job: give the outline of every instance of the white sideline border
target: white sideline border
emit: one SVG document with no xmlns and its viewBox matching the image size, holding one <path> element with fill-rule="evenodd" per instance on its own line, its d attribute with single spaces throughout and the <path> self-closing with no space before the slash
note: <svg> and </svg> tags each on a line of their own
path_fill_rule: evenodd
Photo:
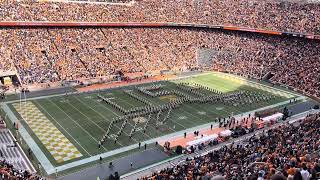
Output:
<svg viewBox="0 0 320 180">
<path fill-rule="evenodd" d="M 197 156 L 200 154 L 200 156 L 203 156 L 214 150 L 221 148 L 223 146 L 219 147 L 216 147 L 209 149 L 204 150 L 204 152 L 196 154 L 197 153 L 191 154 L 185 154 L 166 160 L 144 167 L 128 173 L 121 176 L 120 179 L 127 179 L 129 176 L 136 175 L 145 171 L 150 170 L 155 167 L 156 167 L 174 160 L 184 157 L 183 160 L 179 161 L 178 165 L 179 164 L 185 161 L 185 157 L 194 156 L 192 157 Z M 284 121 L 277 124 L 274 124 L 277 126 L 281 124 L 286 123 L 292 124 L 304 118 L 308 115 L 310 114 L 314 114 L 320 112 L 320 110 L 315 110 L 313 109 L 311 110 L 296 114 L 290 117 L 289 121 Z M 241 142 L 241 141 L 245 140 L 246 137 L 240 137 L 237 140 L 228 142 L 225 144 L 222 145 L 229 145 L 233 143 Z M 153 173 L 150 171 L 149 174 Z M 140 179 L 141 176 L 138 175 Z M 169 165 L 165 166 L 168 167 L 169 167 Z M 275 127 L 271 127 L 269 128 L 273 128 Z M 262 132 L 258 133 L 259 134 Z M 248 135 L 251 136 L 253 135 Z"/>
<path fill-rule="evenodd" d="M 33 152 L 42 166 L 46 173 L 49 175 L 79 166 L 79 165 L 88 163 L 99 160 L 100 157 L 105 158 L 128 151 L 137 148 L 137 145 L 135 144 L 117 149 L 76 161 L 70 163 L 55 167 L 52 164 L 45 155 L 29 134 L 22 124 L 20 124 L 19 132 L 20 134 Z M 150 144 L 161 141 L 173 139 L 181 136 L 185 132 L 189 133 L 197 130 L 201 130 L 207 128 L 211 126 L 212 122 L 204 124 L 195 127 L 183 130 L 148 140 L 140 143 Z M 271 88 L 287 93 L 295 94 L 284 90 L 269 86 L 259 83 L 243 78 L 237 76 L 219 72 L 214 71 L 212 72 L 204 72 L 200 74 L 196 74 L 188 76 L 180 77 L 173 80 L 168 81 L 173 81 L 181 79 L 200 76 L 217 73 L 230 76 L 247 81 L 249 81 L 254 84 L 256 84 L 270 88 Z M 289 104 L 290 100 L 282 102 L 250 111 L 245 113 L 237 114 L 233 117 L 237 118 L 259 111 L 280 106 L 285 104 Z M 12 111 L 7 105 L 8 103 L 17 102 L 20 100 L 13 100 L 15 101 L 10 101 L 3 103 L 3 108 L 8 115 L 9 119 L 13 122 L 17 121 L 18 119 Z M 56 94 L 58 95 L 53 95 L 37 97 L 28 99 L 29 100 L 48 98 L 53 97 L 61 96 L 64 94 Z M 300 100 L 305 100 L 306 98 L 304 95 L 294 94 L 299 97 L 295 99 Z M 149 82 L 142 82 L 137 84 L 151 83 Z M 131 84 L 125 86 L 131 86 Z"/>
<path fill-rule="evenodd" d="M 23 160 L 28 167 L 31 173 L 35 173 L 36 171 L 33 165 L 29 159 L 26 155 L 19 143 L 16 143 L 18 147 L 19 151 L 19 155 L 20 153 L 23 157 Z M 8 128 L 8 131 L 11 137 L 14 141 L 18 141 L 16 139 L 10 130 Z"/>
</svg>

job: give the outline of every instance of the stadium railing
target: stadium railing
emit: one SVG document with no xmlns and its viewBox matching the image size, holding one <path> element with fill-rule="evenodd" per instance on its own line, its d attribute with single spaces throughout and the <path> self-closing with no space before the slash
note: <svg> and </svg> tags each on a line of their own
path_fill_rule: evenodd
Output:
<svg viewBox="0 0 320 180">
<path fill-rule="evenodd" d="M 197 28 L 220 29 L 234 31 L 238 31 L 258 33 L 273 35 L 289 36 L 294 37 L 298 37 L 303 38 L 320 40 L 320 35 L 311 34 L 307 34 L 292 32 L 288 32 L 274 31 L 262 29 L 258 29 L 242 27 L 231 26 L 219 25 L 197 24 L 184 23 L 162 22 L 149 23 L 131 22 L 120 23 L 100 22 L 51 22 L 39 21 L 31 22 L 23 21 L 25 22 L 19 21 L 7 21 L 5 22 L 0 22 L 0 27 L 184 27 L 184 28 L 188 27 Z"/>
</svg>

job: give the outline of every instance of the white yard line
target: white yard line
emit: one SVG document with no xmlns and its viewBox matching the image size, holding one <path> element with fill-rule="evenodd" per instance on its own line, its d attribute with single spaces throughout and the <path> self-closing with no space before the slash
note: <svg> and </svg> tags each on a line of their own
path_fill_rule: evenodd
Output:
<svg viewBox="0 0 320 180">
<path fill-rule="evenodd" d="M 34 151 L 37 158 L 41 163 L 48 174 L 52 174 L 55 172 L 55 168 L 59 172 L 67 169 L 98 160 L 100 157 L 104 158 L 108 157 L 127 151 L 137 148 L 137 145 L 135 144 L 120 148 L 96 155 L 83 159 L 63 165 L 57 167 L 53 167 L 53 165 L 49 162 L 47 158 L 39 148 L 38 146 L 26 131 L 20 134 L 26 141 L 29 146 Z M 167 134 L 160 137 L 154 138 L 140 143 L 146 143 L 148 144 L 163 140 L 172 139 L 170 138 L 181 136 L 186 131 L 190 132 L 195 130 L 199 130 L 210 127 L 211 122 L 206 124 L 198 125 L 185 130 L 178 131 L 174 133 Z M 286 90 L 279 89 L 255 82 L 244 78 L 245 81 L 249 81 L 254 84 L 256 84 L 273 89 L 277 91 L 280 91 L 298 96 L 297 100 L 305 100 L 307 97 L 290 92 L 284 91 Z M 235 115 L 239 117 L 253 112 L 275 107 L 280 106 L 289 102 L 288 100 L 283 102 L 279 103 L 268 106 L 244 113 Z M 17 118 L 7 106 L 6 104 L 14 102 L 19 102 L 19 99 L 14 101 L 10 101 L 5 103 L 5 111 L 9 114 L 9 118 L 12 122 L 17 121 Z M 60 94 L 56 95 L 51 95 L 39 97 L 31 98 L 27 100 L 42 99 L 53 97 L 61 96 L 64 94 Z M 176 80 L 181 79 L 210 74 L 214 74 L 211 72 L 209 73 L 205 73 L 201 74 L 182 77 L 177 78 Z M 84 129 L 67 114 L 62 110 L 65 114 L 90 136 L 93 140 L 98 141 L 92 137 L 90 133 L 89 133 Z M 118 116 L 116 113 L 104 106 L 99 103 L 99 105 Z M 18 131 L 25 131 L 23 125 Z M 52 103 L 56 106 L 61 110 L 62 109 L 53 102 Z M 148 82 L 135 83 L 138 84 L 143 84 Z M 130 84 L 125 86 L 131 86 L 135 84 Z M 162 80 L 157 82 L 163 82 Z M 234 76 L 236 78 L 240 78 L 235 76 Z"/>
<path fill-rule="evenodd" d="M 269 89 L 273 89 L 274 90 L 283 92 L 287 94 L 292 94 L 290 95 L 299 96 L 297 97 L 301 96 L 301 95 L 291 92 L 290 92 L 274 87 L 270 86 L 260 83 L 253 81 L 249 79 L 244 78 L 236 75 L 226 73 L 216 72 L 210 72 L 213 74 L 217 74 L 221 76 L 228 76 L 233 78 L 242 80 L 248 82 L 250 83 L 248 84 L 252 84 L 265 87 Z"/>
<path fill-rule="evenodd" d="M 107 107 L 99 103 L 100 106 L 115 114 L 117 117 L 121 117 L 113 111 L 111 110 Z M 139 142 L 135 139 L 133 137 L 132 140 L 133 140 L 137 143 Z M 130 135 L 128 134 L 127 134 L 124 130 L 123 133 L 127 135 L 128 136 Z M 116 124 L 115 127 L 117 127 L 120 131 L 120 129 Z M 93 101 L 92 98 L 91 101 Z M 102 116 L 102 117 L 106 118 L 103 116 Z M 129 124 L 132 126 L 130 123 Z M 95 112 L 97 112 L 96 110 Z"/>
<path fill-rule="evenodd" d="M 90 118 L 85 114 L 81 112 L 78 108 L 73 105 L 71 104 L 73 103 L 67 102 L 70 106 L 71 106 L 77 111 L 85 117 L 88 119 L 86 120 L 88 120 L 101 130 L 105 133 L 107 132 L 97 124 Z M 101 147 L 105 150 L 109 150 L 103 146 Z"/>
<path fill-rule="evenodd" d="M 127 151 L 137 148 L 137 144 L 132 144 L 134 145 L 127 146 L 110 151 L 83 159 L 63 165 L 53 168 L 51 163 L 49 162 L 48 161 L 46 157 L 42 157 L 44 156 L 42 152 L 38 155 L 42 154 L 41 158 L 37 156 L 38 160 L 39 158 L 41 162 L 41 164 L 45 163 L 45 169 L 47 173 L 51 174 L 55 172 L 56 168 L 58 172 L 66 170 L 80 165 L 98 160 L 100 157 L 104 158 L 108 157 Z M 157 142 L 170 139 L 177 137 L 181 137 L 182 136 L 184 132 L 192 132 L 196 130 L 201 130 L 210 127 L 211 123 L 206 123 L 208 124 L 204 124 L 187 129 L 168 134 L 155 138 L 142 142 L 140 143 L 145 144 L 143 143 L 150 144 L 156 142 Z M 289 101 L 279 103 L 275 104 L 248 112 L 241 114 L 236 115 L 235 117 L 238 118 L 250 113 L 252 114 L 253 112 L 280 106 L 289 102 Z M 8 108 L 6 109 L 10 112 L 12 111 Z M 302 98 L 301 96 L 298 100 Z"/>
<path fill-rule="evenodd" d="M 34 140 L 26 129 L 22 123 L 20 123 L 19 133 L 21 137 L 23 137 L 24 140 L 28 146 L 32 151 L 41 165 L 47 173 L 54 173 L 54 167 L 42 150 Z M 9 118 L 8 119 L 13 123 L 11 124 L 19 122 L 19 120 L 6 103 L 1 103 L 4 111 L 5 111 Z"/>
<path fill-rule="evenodd" d="M 288 93 L 299 97 L 301 95 L 294 92 L 290 92 L 274 87 L 253 81 L 236 75 L 225 73 L 217 72 L 215 71 L 211 72 L 213 71 L 209 72 L 206 72 L 199 74 L 192 75 L 180 77 L 178 77 L 174 79 L 168 80 L 150 81 L 139 82 L 121 86 L 122 88 L 125 87 L 133 86 L 138 85 L 151 83 L 164 82 L 168 81 L 171 82 L 177 81 L 193 77 L 203 76 L 212 74 L 216 74 L 228 76 L 232 76 L 232 77 L 246 81 L 247 81 L 253 84 L 257 84 L 262 86 L 286 93 Z M 28 100 L 45 99 L 46 98 L 63 96 L 65 95 L 63 92 L 62 94 L 58 94 L 43 96 L 38 97 L 28 98 Z M 84 92 L 79 93 L 81 94 L 89 93 L 94 92 L 98 92 L 98 90 L 94 90 L 92 91 Z M 4 102 L 8 104 L 9 103 L 19 102 L 19 100 L 14 100 L 10 101 Z M 79 92 L 73 92 L 68 94 L 70 94 L 70 95 L 74 94 L 78 94 Z M 112 87 L 110 88 L 105 88 L 108 89 L 115 89 L 120 87 Z"/>
<path fill-rule="evenodd" d="M 180 164 L 184 162 L 185 162 L 186 157 L 191 157 L 199 156 L 199 155 L 203 156 L 213 151 L 229 145 L 235 143 L 241 142 L 248 138 L 249 137 L 254 136 L 254 135 L 263 133 L 266 129 L 269 129 L 278 127 L 283 124 L 288 123 L 292 123 L 307 116 L 307 115 L 311 113 L 313 114 L 317 112 L 318 111 L 311 111 L 313 110 L 305 112 L 292 116 L 286 121 L 281 122 L 274 125 L 257 131 L 240 137 L 235 139 L 234 141 L 228 141 L 219 144 L 210 148 L 207 148 L 202 151 L 193 154 L 187 155 L 182 155 L 175 159 L 169 160 L 165 160 L 155 164 L 130 172 L 121 176 L 120 179 L 125 180 L 133 179 L 137 179 L 150 175 L 154 172 L 162 170 L 172 166 L 171 162 L 174 161 L 179 162 L 176 164 Z"/>
<path fill-rule="evenodd" d="M 86 120 L 88 120 L 96 126 L 98 127 L 98 129 L 102 130 L 105 134 L 106 132 L 107 131 L 102 128 L 97 124 L 96 123 L 95 121 L 94 121 L 84 113 L 71 103 L 69 102 L 66 103 L 68 104 L 72 107 L 82 115 L 86 118 L 88 119 Z M 89 107 L 91 110 L 92 108 L 88 106 L 85 104 L 84 103 L 85 107 Z M 104 116 L 103 118 L 105 118 Z"/>
<path fill-rule="evenodd" d="M 123 102 L 132 106 L 133 107 L 135 107 L 135 105 L 131 104 L 131 103 L 126 101 L 122 99 L 121 100 L 121 96 L 119 99 Z M 167 126 L 171 131 L 176 132 L 176 131 L 169 126 Z M 185 129 L 186 129 L 184 126 L 179 123 L 175 122 L 173 122 L 181 126 Z M 150 138 L 153 138 L 151 137 L 145 133 L 141 133 L 146 135 Z M 150 127 L 157 131 L 157 129 L 151 126 L 148 127 Z M 153 118 L 152 118 L 153 120 L 155 119 Z"/>
<path fill-rule="evenodd" d="M 81 98 L 75 97 L 77 100 L 83 104 L 91 109 L 102 117 L 102 118 L 107 119 L 109 118 L 107 118 L 98 111 L 97 111 L 91 107 L 87 105 L 81 100 L 79 99 Z M 118 140 L 117 143 L 121 146 L 123 146 Z M 117 125 L 116 127 L 120 130 L 120 129 Z M 96 102 L 91 99 L 90 100 L 91 100 L 95 103 Z M 100 122 L 104 122 L 106 121 L 102 121 Z"/>
<path fill-rule="evenodd" d="M 89 156 L 93 156 L 77 141 L 61 124 L 44 108 L 41 104 L 34 101 L 35 105 L 36 104 L 51 117 L 64 131 L 78 144 Z"/>
<path fill-rule="evenodd" d="M 132 106 L 132 107 L 136 107 L 134 105 L 128 102 L 127 102 L 120 98 L 121 100 L 122 101 Z M 168 128 L 174 132 L 177 132 L 171 128 L 168 126 Z M 152 128 L 153 128 L 153 127 L 152 126 Z"/>
<path fill-rule="evenodd" d="M 52 103 L 54 105 L 61 111 L 71 120 L 76 124 L 85 132 L 95 141 L 96 141 L 97 144 L 100 142 L 95 138 L 86 130 L 76 121 L 71 117 L 62 109 L 56 104 L 53 102 L 48 98 L 48 101 Z"/>
<path fill-rule="evenodd" d="M 173 123 L 177 124 L 185 129 L 187 128 L 178 122 L 171 120 Z M 173 115 L 179 117 L 177 119 L 180 117 L 177 115 Z M 172 112 L 171 112 L 172 114 L 174 113 Z M 171 115 L 171 117 L 172 117 L 172 116 Z M 170 117 L 169 118 L 170 120 Z M 170 128 L 170 127 L 169 126 L 169 128 Z"/>
</svg>

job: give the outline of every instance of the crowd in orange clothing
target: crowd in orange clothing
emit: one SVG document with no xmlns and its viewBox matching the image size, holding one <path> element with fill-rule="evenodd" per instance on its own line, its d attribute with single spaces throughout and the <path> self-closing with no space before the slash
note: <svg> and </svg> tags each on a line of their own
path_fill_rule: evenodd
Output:
<svg viewBox="0 0 320 180">
<path fill-rule="evenodd" d="M 201 49 L 208 49 L 216 53 L 212 58 L 213 68 L 259 79 L 269 72 L 275 75 L 271 80 L 275 82 L 288 85 L 320 98 L 320 83 L 318 74 L 320 73 L 320 46 L 319 42 L 300 38 L 266 36 L 253 33 L 230 32 L 217 30 L 173 28 L 42 28 L 35 29 L 2 29 L 0 39 L 3 43 L 0 49 L 0 66 L 2 70 L 16 69 L 20 75 L 23 84 L 56 82 L 63 80 L 74 80 L 84 78 L 94 78 L 116 74 L 119 70 L 124 73 L 149 72 L 164 70 L 179 71 L 190 70 L 198 66 L 197 59 L 197 52 Z"/>
<path fill-rule="evenodd" d="M 0 1 L 0 21 L 69 21 L 110 22 L 163 22 L 186 23 L 220 25 L 229 25 L 272 30 L 296 32 L 303 33 L 320 34 L 320 21 L 320 4 L 315 2 L 293 1 L 282 1 L 270 0 L 266 1 L 252 0 L 241 1 L 237 0 L 199 0 L 195 1 L 187 0 L 176 1 L 170 0 L 135 0 L 134 3 L 130 3 L 123 5 L 123 3 L 115 4 L 73 3 L 49 1 L 51 0 L 41 1 L 26 0 L 24 1 Z"/>
<path fill-rule="evenodd" d="M 263 41 L 254 39 L 247 39 L 251 43 L 246 43 L 246 46 L 239 46 L 239 52 L 234 56 L 241 56 L 237 58 L 227 56 L 219 57 L 217 63 L 214 63 L 214 68 L 220 70 L 251 77 L 258 79 L 261 79 L 269 72 L 274 75 L 270 80 L 275 83 L 289 86 L 295 89 L 303 91 L 303 92 L 316 97 L 320 97 L 320 79 L 318 75 L 320 72 L 320 64 L 319 51 L 313 48 L 316 47 L 320 47 L 318 42 L 310 42 L 306 40 L 302 40 L 286 38 L 272 38 L 262 37 Z M 241 52 L 243 51 L 248 51 L 245 53 Z"/>
<path fill-rule="evenodd" d="M 320 139 L 320 114 L 316 114 L 308 117 L 297 124 L 286 124 L 276 128 L 266 131 L 262 134 L 251 137 L 248 141 L 240 144 L 233 144 L 229 146 L 225 146 L 218 150 L 208 153 L 207 155 L 196 157 L 174 167 L 165 169 L 155 173 L 149 177 L 141 178 L 144 179 L 152 179 L 156 180 L 161 179 L 209 179 L 224 180 L 222 179 L 239 180 L 245 179 L 260 180 L 268 179 L 277 180 L 310 180 L 317 179 L 320 174 L 319 137 Z"/>
<path fill-rule="evenodd" d="M 134 0 L 62 0 L 60 1 L 68 3 L 77 1 L 83 3 L 88 3 L 92 2 L 97 3 L 115 3 L 115 4 L 112 5 L 116 5 L 116 3 L 125 3 L 129 3 L 133 1 Z"/>
</svg>

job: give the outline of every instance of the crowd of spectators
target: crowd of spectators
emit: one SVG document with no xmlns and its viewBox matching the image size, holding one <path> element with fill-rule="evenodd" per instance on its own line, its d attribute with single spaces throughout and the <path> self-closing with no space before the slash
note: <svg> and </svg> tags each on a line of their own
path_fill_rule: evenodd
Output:
<svg viewBox="0 0 320 180">
<path fill-rule="evenodd" d="M 246 141 L 238 144 L 232 144 L 229 146 L 224 146 L 220 149 L 210 152 L 206 155 L 188 159 L 183 163 L 171 168 L 164 169 L 149 176 L 141 179 L 220 179 L 240 180 L 244 179 L 261 180 L 265 179 L 280 180 L 292 179 L 297 180 L 311 180 L 319 178 L 320 168 L 319 142 L 320 136 L 320 114 L 316 114 L 308 117 L 296 124 L 285 124 L 273 129 L 268 130 L 259 135 L 255 135 Z"/>
<path fill-rule="evenodd" d="M 68 3 L 69 2 L 80 2 L 84 3 L 89 2 L 95 2 L 108 3 L 129 3 L 135 0 L 52 0 L 55 1 L 59 1 Z M 114 5 L 116 4 L 112 4 Z"/>
<path fill-rule="evenodd" d="M 282 84 L 316 97 L 320 97 L 320 79 L 318 75 L 320 72 L 320 64 L 319 51 L 313 48 L 315 47 L 319 48 L 320 46 L 319 42 L 298 39 L 286 38 L 268 37 L 264 36 L 257 37 L 251 36 L 251 38 L 245 40 L 239 47 L 238 52 L 234 53 L 230 56 L 230 53 L 229 53 L 214 57 L 214 68 L 217 69 L 258 79 L 262 79 L 268 72 L 274 75 L 270 80 L 275 83 Z"/>
<path fill-rule="evenodd" d="M 3 71 L 10 71 L 15 69 L 14 66 L 11 56 L 11 53 L 9 48 L 7 47 L 12 47 L 14 43 L 15 42 L 6 41 L 2 41 L 2 46 L 0 48 L 0 54 L 1 58 L 0 63 L 0 72 Z M 8 39 L 10 39 L 10 32 L 7 30 L 1 30 L 1 40 Z"/>
<path fill-rule="evenodd" d="M 0 179 L 7 180 L 43 180 L 45 179 L 37 175 L 33 175 L 28 172 L 29 171 L 23 170 L 19 170 L 15 168 L 14 167 L 13 165 L 8 162 L 4 159 L 5 160 L 0 160 Z"/>
<path fill-rule="evenodd" d="M 299 38 L 260 35 L 255 33 L 244 33 L 229 31 L 198 29 L 172 28 L 36 28 L 34 29 L 2 29 L 0 39 L 3 43 L 0 49 L 1 57 L 1 66 L 5 69 L 13 68 L 18 71 L 23 84 L 38 83 L 48 83 L 63 80 L 77 80 L 83 78 L 98 78 L 104 76 L 113 75 L 120 71 L 124 73 L 145 72 L 150 72 L 163 70 L 182 71 L 197 67 L 198 49 L 208 49 L 213 52 L 212 60 L 215 69 L 245 75 L 259 79 L 269 72 L 274 74 L 272 81 L 293 87 L 320 98 L 320 82 L 318 74 L 320 73 L 320 44 L 316 41 Z"/>
<path fill-rule="evenodd" d="M 22 1 L 0 1 L 0 21 L 69 21 L 104 22 L 165 22 L 186 23 L 219 25 L 229 25 L 253 28 L 304 33 L 320 34 L 320 4 L 315 2 L 313 3 L 308 0 L 297 1 L 289 0 L 280 1 L 276 0 L 267 0 L 263 1 L 257 0 L 248 0 L 244 1 L 234 0 L 226 0 L 222 1 L 218 0 L 183 0 L 179 1 L 167 0 L 137 0 L 126 5 L 122 3 L 116 4 L 73 3 L 51 1 L 49 0 L 43 1 L 26 0 Z"/>
</svg>

